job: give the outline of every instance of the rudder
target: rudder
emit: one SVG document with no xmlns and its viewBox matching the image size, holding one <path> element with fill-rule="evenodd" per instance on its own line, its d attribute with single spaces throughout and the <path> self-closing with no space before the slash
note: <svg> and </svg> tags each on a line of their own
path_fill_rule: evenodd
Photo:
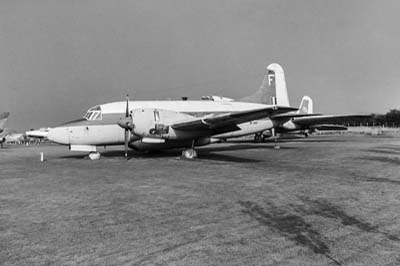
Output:
<svg viewBox="0 0 400 266">
<path fill-rule="evenodd" d="M 265 75 L 260 87 L 255 93 L 249 96 L 243 98 L 239 101 L 250 102 L 268 104 L 274 105 L 285 106 L 290 106 L 289 101 L 284 73 L 284 72 L 281 66 L 276 63 L 274 63 L 267 66 Z"/>
</svg>

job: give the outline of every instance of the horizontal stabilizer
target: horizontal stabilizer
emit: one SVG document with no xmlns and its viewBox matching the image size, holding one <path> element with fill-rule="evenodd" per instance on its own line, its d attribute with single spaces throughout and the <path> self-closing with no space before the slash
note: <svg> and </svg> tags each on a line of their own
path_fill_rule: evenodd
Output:
<svg viewBox="0 0 400 266">
<path fill-rule="evenodd" d="M 0 130 L 3 131 L 3 129 L 7 120 L 8 116 L 9 118 L 10 113 L 8 112 L 3 112 L 5 113 L 1 113 L 0 116 Z"/>
<path fill-rule="evenodd" d="M 8 112 L 3 112 L 5 113 L 1 113 L 0 116 L 0 120 L 3 119 L 5 119 L 9 117 L 10 113 Z"/>
</svg>

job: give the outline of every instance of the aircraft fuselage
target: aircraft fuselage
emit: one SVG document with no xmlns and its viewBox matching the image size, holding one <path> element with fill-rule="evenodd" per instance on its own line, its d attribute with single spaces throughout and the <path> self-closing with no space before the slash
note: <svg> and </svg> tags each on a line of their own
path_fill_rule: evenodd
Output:
<svg viewBox="0 0 400 266">
<path fill-rule="evenodd" d="M 162 143 L 152 143 L 140 144 L 138 143 L 142 138 L 129 131 L 129 142 L 133 147 L 140 148 L 163 147 L 188 146 L 183 141 L 189 140 L 195 138 L 195 133 L 185 132 L 180 132 L 171 128 L 166 132 L 151 132 L 158 120 L 163 121 L 167 124 L 175 119 L 184 121 L 186 117 L 202 117 L 209 114 L 219 114 L 252 110 L 264 108 L 264 104 L 249 103 L 229 101 L 129 101 L 129 113 L 134 116 L 136 121 L 141 121 L 140 125 L 136 126 L 135 130 L 141 132 L 140 135 L 158 133 L 165 141 Z M 67 123 L 51 129 L 48 134 L 48 139 L 59 144 L 70 145 L 71 149 L 76 145 L 98 146 L 109 145 L 119 145 L 124 143 L 124 130 L 117 124 L 120 119 L 125 117 L 126 102 L 114 102 L 93 107 L 89 109 L 87 114 L 81 119 Z M 254 123 L 248 122 L 238 125 L 238 129 L 228 133 L 230 137 L 241 136 L 266 130 L 272 127 L 271 120 L 259 120 Z M 206 136 L 197 140 L 193 145 L 202 145 L 209 144 L 211 135 Z M 156 110 L 160 111 L 156 116 Z"/>
</svg>

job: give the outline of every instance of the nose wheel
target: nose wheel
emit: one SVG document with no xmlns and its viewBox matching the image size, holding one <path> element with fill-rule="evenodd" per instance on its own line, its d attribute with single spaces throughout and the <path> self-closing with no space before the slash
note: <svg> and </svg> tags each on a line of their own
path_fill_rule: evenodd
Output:
<svg viewBox="0 0 400 266">
<path fill-rule="evenodd" d="M 88 156 L 90 160 L 99 160 L 100 158 L 101 157 L 99 152 L 90 152 Z"/>
</svg>

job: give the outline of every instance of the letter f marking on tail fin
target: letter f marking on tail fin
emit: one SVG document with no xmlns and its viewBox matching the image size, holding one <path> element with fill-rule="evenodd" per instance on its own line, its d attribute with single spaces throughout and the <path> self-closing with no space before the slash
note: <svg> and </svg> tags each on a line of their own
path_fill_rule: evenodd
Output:
<svg viewBox="0 0 400 266">
<path fill-rule="evenodd" d="M 275 74 L 272 72 L 268 74 L 268 85 L 271 86 L 274 84 L 275 84 Z"/>
</svg>

